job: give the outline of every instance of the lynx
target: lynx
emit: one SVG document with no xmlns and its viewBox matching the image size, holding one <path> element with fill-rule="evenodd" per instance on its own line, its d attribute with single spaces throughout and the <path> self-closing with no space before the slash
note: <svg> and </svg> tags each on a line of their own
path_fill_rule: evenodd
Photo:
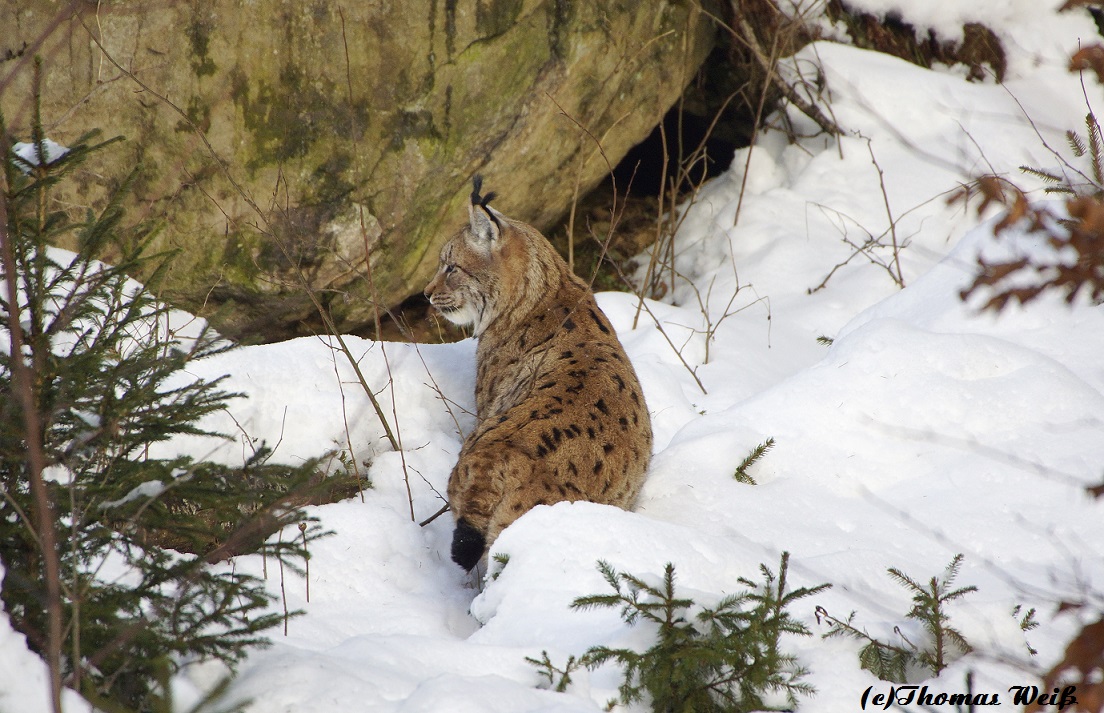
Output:
<svg viewBox="0 0 1104 713">
<path fill-rule="evenodd" d="M 469 207 L 469 223 L 442 248 L 438 272 L 424 291 L 434 308 L 453 323 L 472 326 L 477 339 L 476 426 L 466 439 L 448 483 L 448 499 L 456 522 L 451 549 L 452 560 L 471 571 L 503 529 L 536 505 L 583 500 L 631 509 L 640 490 L 651 455 L 652 435 L 650 418 L 637 376 L 610 324 L 587 285 L 575 275 L 542 234 L 529 225 L 508 218 L 488 205 L 495 194 L 480 195 L 481 179 L 476 177 Z"/>
</svg>

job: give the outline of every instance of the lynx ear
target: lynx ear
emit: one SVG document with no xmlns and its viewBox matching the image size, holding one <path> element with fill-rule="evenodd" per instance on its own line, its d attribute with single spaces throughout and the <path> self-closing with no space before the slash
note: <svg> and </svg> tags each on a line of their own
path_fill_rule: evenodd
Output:
<svg viewBox="0 0 1104 713">
<path fill-rule="evenodd" d="M 496 195 L 492 192 L 481 197 L 482 176 L 476 175 L 473 179 L 473 188 L 469 210 L 470 229 L 474 238 L 485 247 L 491 247 L 498 241 L 501 233 L 500 214 L 487 205 Z"/>
<path fill-rule="evenodd" d="M 486 207 L 479 205 L 470 205 L 469 209 L 470 229 L 473 237 L 481 246 L 491 247 L 500 239 L 500 227 L 496 217 Z"/>
</svg>

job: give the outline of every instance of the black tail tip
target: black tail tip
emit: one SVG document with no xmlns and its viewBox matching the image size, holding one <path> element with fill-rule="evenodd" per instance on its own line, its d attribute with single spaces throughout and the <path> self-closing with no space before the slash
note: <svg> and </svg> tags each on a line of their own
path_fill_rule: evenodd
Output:
<svg viewBox="0 0 1104 713">
<path fill-rule="evenodd" d="M 454 531 L 451 553 L 452 560 L 466 571 L 470 571 L 478 562 L 484 553 L 485 541 L 484 535 L 466 520 L 461 518 L 458 522 Z"/>
</svg>

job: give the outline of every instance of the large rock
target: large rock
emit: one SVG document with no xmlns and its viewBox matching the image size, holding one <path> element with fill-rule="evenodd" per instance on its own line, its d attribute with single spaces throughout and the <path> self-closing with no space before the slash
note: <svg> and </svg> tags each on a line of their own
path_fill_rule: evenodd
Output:
<svg viewBox="0 0 1104 713">
<path fill-rule="evenodd" d="M 654 127 L 683 89 L 711 47 L 713 28 L 697 2 L 618 0 L 405 0 L 401 2 L 314 0 L 180 0 L 74 4 L 58 19 L 57 0 L 5 0 L 0 11 L 0 81 L 14 71 L 15 81 L 0 86 L 0 104 L 14 131 L 27 133 L 33 52 L 43 58 L 43 115 L 51 137 L 65 144 L 92 127 L 130 139 L 84 173 L 69 201 L 75 206 L 99 205 L 133 165 L 141 166 L 128 203 L 129 215 L 163 219 L 160 246 L 180 251 L 166 285 L 167 294 L 192 309 L 225 305 L 215 322 L 228 335 L 266 338 L 295 332 L 295 324 L 316 314 L 301 280 L 306 280 L 347 330 L 372 321 L 374 291 L 380 305 L 393 305 L 422 288 L 435 268 L 438 246 L 462 219 L 471 175 L 482 172 L 502 211 L 543 227 L 563 214 L 578 186 L 584 192 Z"/>
</svg>

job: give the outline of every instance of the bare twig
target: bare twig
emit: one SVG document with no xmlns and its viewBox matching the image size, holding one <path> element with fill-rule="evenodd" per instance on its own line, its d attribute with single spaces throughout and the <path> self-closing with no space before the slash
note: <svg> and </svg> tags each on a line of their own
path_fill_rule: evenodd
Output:
<svg viewBox="0 0 1104 713">
<path fill-rule="evenodd" d="M 402 447 L 401 434 L 398 417 L 394 378 L 386 354 L 385 342 L 380 340 L 379 344 L 383 357 L 384 364 L 388 374 L 388 381 L 391 397 L 392 413 L 395 420 L 395 435 L 396 450 L 399 455 L 403 473 L 403 477 L 408 499 L 410 517 L 412 522 L 417 522 L 414 510 L 412 490 L 410 484 L 409 470 L 407 464 L 404 451 Z"/>
<path fill-rule="evenodd" d="M 677 347 L 666 332 L 662 324 L 649 307 L 645 300 L 641 300 L 640 304 L 644 310 L 652 320 L 658 330 L 684 367 L 688 371 L 704 395 L 708 393 L 700 379 L 697 375 L 695 369 L 690 366 L 681 353 L 681 349 Z M 614 266 L 623 281 L 627 284 L 631 284 L 628 278 L 624 275 L 619 266 Z"/>
<path fill-rule="evenodd" d="M 562 115 L 574 124 L 589 137 L 596 149 L 602 158 L 611 177 L 614 195 L 617 195 L 616 177 L 613 174 L 613 166 L 608 157 L 600 140 L 585 126 L 563 108 L 552 95 L 546 92 L 546 96 L 559 110 Z M 614 126 L 622 120 L 619 118 L 614 124 Z"/>
<path fill-rule="evenodd" d="M 419 527 L 424 527 L 431 523 L 439 517 L 450 510 L 450 505 L 447 503 L 432 515 L 419 523 Z"/>
<path fill-rule="evenodd" d="M 698 302 L 700 311 L 705 321 L 705 328 L 703 332 L 706 339 L 704 349 L 703 363 L 708 364 L 710 360 L 710 345 L 722 323 L 729 317 L 740 313 L 760 303 L 765 303 L 767 307 L 767 319 L 770 320 L 770 312 L 769 297 L 757 296 L 754 300 L 736 309 L 732 309 L 734 302 L 744 288 L 751 288 L 754 294 L 754 288 L 750 285 L 745 286 L 740 284 L 737 276 L 736 286 L 720 317 L 714 323 L 709 307 L 716 278 L 715 275 L 710 281 L 704 301 L 696 285 L 690 282 Z"/>
<path fill-rule="evenodd" d="M 343 423 L 346 439 L 346 443 L 360 494 L 361 502 L 365 501 L 360 472 L 355 451 L 351 439 L 351 433 L 348 420 L 346 401 L 343 384 L 337 364 L 336 357 L 332 354 L 333 350 L 331 345 L 327 344 L 331 349 L 332 362 L 341 400 L 341 406 Z"/>
<path fill-rule="evenodd" d="M 611 224 L 604 241 L 595 237 L 603 246 L 603 251 L 599 261 L 604 259 L 619 219 L 624 210 L 623 206 L 618 210 L 616 180 L 613 176 L 613 168 L 605 152 L 601 142 L 593 133 L 568 113 L 549 94 L 549 99 L 554 103 L 563 115 L 582 130 L 594 143 L 597 150 L 605 162 L 610 173 L 613 186 L 614 205 L 611 209 Z M 692 367 L 684 359 L 680 350 L 668 336 L 659 320 L 641 298 L 640 308 L 647 312 L 660 332 L 699 387 L 703 393 L 707 393 L 704 386 Z M 611 263 L 623 282 L 631 285 L 631 281 L 625 276 L 620 266 L 611 260 Z"/>
<path fill-rule="evenodd" d="M 656 229 L 656 236 L 649 257 L 649 263 L 639 289 L 639 298 L 632 325 L 633 329 L 637 328 L 640 314 L 643 308 L 643 301 L 651 283 L 657 266 L 658 256 L 660 252 L 660 243 L 663 238 L 665 222 L 664 218 L 665 212 L 664 208 L 665 192 L 661 188 L 658 198 Z M 661 176 L 665 176 L 668 171 L 670 157 L 666 149 L 666 142 L 664 134 L 661 170 Z M 662 132 L 662 122 L 660 126 Z"/>
<path fill-rule="evenodd" d="M 452 407 L 455 406 L 471 416 L 475 416 L 472 412 L 453 400 L 446 397 L 443 391 L 436 381 L 423 356 L 417 343 L 412 343 L 415 351 L 423 365 L 432 384 L 431 388 L 436 392 L 437 396 L 441 401 L 455 426 L 457 435 L 463 440 L 464 434 L 459 421 Z"/>
<path fill-rule="evenodd" d="M 766 73 L 761 91 L 752 126 L 752 134 L 748 146 L 737 204 L 733 220 L 733 227 L 737 226 L 741 212 L 751 165 L 751 161 L 758 137 L 759 128 L 761 124 L 770 86 L 775 75 L 779 54 L 779 42 L 780 34 L 777 34 L 772 42 L 769 60 L 769 68 Z"/>
<path fill-rule="evenodd" d="M 867 144 L 872 162 L 877 171 L 881 193 L 887 216 L 892 244 L 892 256 L 894 267 L 890 273 L 899 287 L 903 289 L 905 284 L 899 261 L 900 248 L 897 235 L 896 222 L 891 209 L 884 179 L 884 173 L 875 156 L 872 145 L 872 141 L 868 139 Z"/>
<path fill-rule="evenodd" d="M 898 257 L 900 252 L 911 244 L 909 236 L 900 239 L 895 229 L 903 219 L 931 202 L 949 197 L 953 200 L 957 196 L 962 195 L 969 188 L 957 187 L 942 192 L 913 206 L 894 218 L 890 212 L 889 226 L 878 235 L 874 235 L 855 218 L 836 209 L 819 204 L 812 204 L 825 213 L 832 213 L 839 222 L 839 228 L 842 234 L 841 239 L 852 251 L 847 257 L 832 268 L 817 286 L 806 289 L 808 294 L 812 294 L 825 288 L 835 273 L 861 255 L 870 263 L 884 269 L 898 287 L 903 287 L 903 277 L 900 272 Z M 850 238 L 847 229 L 847 224 L 853 224 L 866 235 L 861 242 Z M 879 249 L 892 251 L 889 258 L 884 258 L 874 252 Z M 883 199 L 888 213 L 889 210 L 888 198 L 884 191 L 883 183 Z M 888 236 L 892 242 L 887 245 L 885 240 Z"/>
<path fill-rule="evenodd" d="M 281 598 L 283 609 L 283 632 L 286 638 L 288 634 L 288 623 L 290 616 L 287 604 L 287 599 L 285 585 L 285 579 L 283 558 L 278 558 L 280 579 L 280 586 Z M 282 543 L 282 530 L 279 536 Z"/>
<path fill-rule="evenodd" d="M 764 50 L 745 14 L 734 8 L 734 15 L 738 29 L 734 29 L 722 20 L 713 15 L 709 15 L 718 25 L 730 33 L 737 42 L 745 47 L 767 75 L 769 82 L 792 104 L 817 124 L 825 133 L 835 136 L 841 135 L 843 131 L 835 121 L 829 117 L 815 104 L 802 97 L 795 87 L 786 82 L 777 72 L 777 59 Z"/>
<path fill-rule="evenodd" d="M 308 604 L 310 601 L 310 559 L 309 554 L 305 558 L 305 599 Z M 307 527 L 306 523 L 300 521 L 298 528 L 302 536 L 304 552 L 307 552 L 307 537 L 306 533 Z"/>
<path fill-rule="evenodd" d="M 577 126 L 593 142 L 595 149 L 605 163 L 611 182 L 612 202 L 610 210 L 610 224 L 603 239 L 594 238 L 602 247 L 594 270 L 589 279 L 588 285 L 592 288 L 598 273 L 598 269 L 607 256 L 609 247 L 625 209 L 625 199 L 620 199 L 616 178 L 612 164 L 603 147 L 602 140 L 597 137 L 577 119 L 569 114 L 551 95 L 547 95 L 563 116 Z M 615 121 L 602 137 L 604 138 L 626 116 L 622 116 Z M 630 186 L 633 181 L 630 177 Z"/>
</svg>

